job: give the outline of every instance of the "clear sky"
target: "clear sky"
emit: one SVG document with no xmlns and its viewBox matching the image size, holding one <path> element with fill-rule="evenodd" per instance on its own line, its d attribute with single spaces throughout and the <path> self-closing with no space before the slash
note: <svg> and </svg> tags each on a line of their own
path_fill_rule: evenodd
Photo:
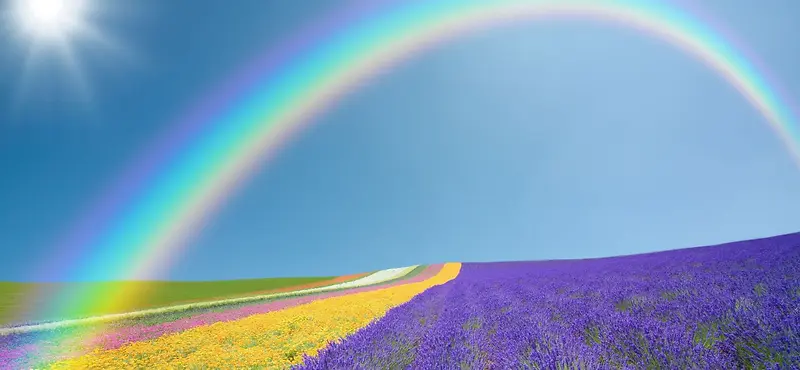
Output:
<svg viewBox="0 0 800 370">
<path fill-rule="evenodd" d="M 717 74 L 677 48 L 639 32 L 609 24 L 561 20 L 506 25 L 461 37 L 401 64 L 348 97 L 295 139 L 237 193 L 210 221 L 170 271 L 171 279 L 206 279 L 343 274 L 421 263 L 599 257 L 696 246 L 800 231 L 800 173 L 763 117 Z M 88 205 L 172 120 L 255 56 L 343 3 L 339 1 L 223 0 L 143 1 L 97 15 L 96 22 L 118 50 L 93 43 L 75 45 L 90 95 L 82 91 L 59 64 L 59 58 L 45 56 L 23 76 L 25 44 L 11 35 L 9 24 L 0 26 L 0 193 L 0 280 L 25 280 Z M 756 54 L 791 99 L 800 101 L 799 1 L 793 0 L 704 0 L 701 7 L 729 29 Z"/>
</svg>

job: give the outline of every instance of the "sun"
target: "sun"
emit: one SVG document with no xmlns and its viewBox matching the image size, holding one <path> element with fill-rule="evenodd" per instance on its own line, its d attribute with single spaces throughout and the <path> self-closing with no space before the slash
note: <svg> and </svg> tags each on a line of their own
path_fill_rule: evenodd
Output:
<svg viewBox="0 0 800 370">
<path fill-rule="evenodd" d="M 8 36 L 16 42 L 22 52 L 12 54 L 21 56 L 22 68 L 18 77 L 20 81 L 14 104 L 20 104 L 24 96 L 33 97 L 37 94 L 28 94 L 33 84 L 41 84 L 45 90 L 51 91 L 57 81 L 50 78 L 43 78 L 42 69 L 52 66 L 60 66 L 58 73 L 64 75 L 76 94 L 62 95 L 72 102 L 73 97 L 91 105 L 94 99 L 88 81 L 87 72 L 79 52 L 103 53 L 102 58 L 92 58 L 105 61 L 112 56 L 122 56 L 125 62 L 137 57 L 113 37 L 109 31 L 100 27 L 98 21 L 111 13 L 115 13 L 120 3 L 103 0 L 8 0 L 5 6 L 0 9 L 0 25 L 8 31 Z M 7 48 L 0 51 L 12 51 Z M 1 44 L 7 40 L 0 40 Z"/>
<path fill-rule="evenodd" d="M 13 5 L 13 13 L 21 32 L 33 41 L 51 41 L 68 39 L 86 27 L 85 18 L 89 10 L 89 3 L 85 0 L 16 0 Z"/>
</svg>

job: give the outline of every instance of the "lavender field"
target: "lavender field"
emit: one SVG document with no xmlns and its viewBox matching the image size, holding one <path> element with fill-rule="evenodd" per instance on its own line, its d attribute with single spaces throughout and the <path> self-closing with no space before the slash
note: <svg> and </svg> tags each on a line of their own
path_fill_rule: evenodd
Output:
<svg viewBox="0 0 800 370">
<path fill-rule="evenodd" d="M 350 336 L 327 347 L 317 357 L 306 357 L 299 369 L 518 369 L 618 369 L 771 369 L 800 368 L 800 233 L 772 238 L 642 255 L 590 260 L 464 264 L 458 277 L 449 283 L 432 288 Z"/>
</svg>

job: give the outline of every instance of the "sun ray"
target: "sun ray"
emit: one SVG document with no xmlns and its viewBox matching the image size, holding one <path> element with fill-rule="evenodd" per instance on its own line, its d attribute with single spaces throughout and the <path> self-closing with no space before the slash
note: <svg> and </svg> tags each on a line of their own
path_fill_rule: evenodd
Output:
<svg viewBox="0 0 800 370">
<path fill-rule="evenodd" d="M 81 55 L 83 52 L 102 53 L 105 61 L 109 55 L 128 64 L 140 62 L 139 56 L 110 34 L 96 25 L 96 16 L 114 7 L 106 3 L 99 4 L 97 0 L 9 0 L 7 6 L 0 10 L 0 32 L 5 28 L 9 37 L 18 41 L 22 64 L 17 90 L 12 103 L 15 110 L 20 109 L 37 81 L 36 77 L 42 62 L 52 58 L 56 67 L 65 76 L 64 80 L 75 93 L 66 98 L 75 97 L 82 108 L 94 110 L 95 96 L 87 74 L 88 70 Z M 49 90 L 54 92 L 57 86 L 50 86 Z M 54 83 L 49 78 L 47 84 Z"/>
<path fill-rule="evenodd" d="M 70 83 L 78 90 L 78 96 L 84 104 L 92 102 L 92 92 L 82 67 L 75 53 L 73 46 L 68 42 L 62 42 L 58 44 L 58 51 L 61 57 L 62 64 L 68 72 L 66 76 L 70 79 Z"/>
<path fill-rule="evenodd" d="M 112 35 L 107 33 L 104 33 L 95 27 L 83 21 L 77 28 L 75 38 L 81 41 L 91 43 L 97 46 L 106 52 L 129 63 L 138 63 L 141 61 L 141 57 Z"/>
<path fill-rule="evenodd" d="M 41 46 L 36 44 L 31 44 L 25 54 L 20 73 L 19 81 L 14 95 L 13 108 L 18 113 L 22 107 L 28 92 L 31 89 L 33 82 L 32 82 L 35 66 L 41 62 L 41 55 L 43 51 Z"/>
</svg>

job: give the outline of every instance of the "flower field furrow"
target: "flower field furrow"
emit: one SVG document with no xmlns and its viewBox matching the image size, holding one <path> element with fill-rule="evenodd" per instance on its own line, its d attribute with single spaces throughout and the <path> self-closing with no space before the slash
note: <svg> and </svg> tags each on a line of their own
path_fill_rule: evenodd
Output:
<svg viewBox="0 0 800 370">
<path fill-rule="evenodd" d="M 800 368 L 800 233 L 776 238 L 643 255 L 592 260 L 465 264 L 455 280 L 443 286 L 432 288 L 342 341 L 332 344 L 314 356 L 307 357 L 297 369 L 423 369 L 478 368 L 482 369 L 551 368 L 613 369 L 628 368 L 679 369 Z"/>
<path fill-rule="evenodd" d="M 59 369 L 107 367 L 118 368 L 153 368 L 157 367 L 184 368 L 200 367 L 209 368 L 248 368 L 252 367 L 277 368 L 286 368 L 301 361 L 304 354 L 314 354 L 329 343 L 351 334 L 374 319 L 382 316 L 391 308 L 407 301 L 431 287 L 443 284 L 455 278 L 460 270 L 460 263 L 448 263 L 434 276 L 423 281 L 325 299 L 278 311 L 256 315 L 230 322 L 221 322 L 195 328 L 179 333 L 163 336 L 155 340 L 135 342 L 113 350 L 96 350 L 90 354 L 53 364 L 48 367 Z"/>
<path fill-rule="evenodd" d="M 431 265 L 424 272 L 409 280 L 400 280 L 388 285 L 367 286 L 356 288 L 280 300 L 258 305 L 247 306 L 235 309 L 216 312 L 211 312 L 175 321 L 149 326 L 131 326 L 107 332 L 93 339 L 91 345 L 106 349 L 118 348 L 129 343 L 157 338 L 163 335 L 179 332 L 200 326 L 236 320 L 254 315 L 276 311 L 312 302 L 318 300 L 377 290 L 412 283 L 422 282 L 435 276 L 441 269 L 442 265 Z"/>
<path fill-rule="evenodd" d="M 272 301 L 264 303 L 233 308 L 221 311 L 213 311 L 151 325 L 127 325 L 119 327 L 103 327 L 97 334 L 74 336 L 67 334 L 51 337 L 44 337 L 37 341 L 36 337 L 26 338 L 30 343 L 23 342 L 16 345 L 5 344 L 5 350 L 0 353 L 0 368 L 25 368 L 45 360 L 61 360 L 88 353 L 95 349 L 114 349 L 134 342 L 154 339 L 169 334 L 176 333 L 200 326 L 221 322 L 237 320 L 248 316 L 270 312 L 296 306 L 317 300 L 397 286 L 408 283 L 418 283 L 435 276 L 439 273 L 443 265 L 431 265 L 423 268 L 420 273 L 408 279 L 397 279 L 409 274 L 413 269 L 402 268 L 402 273 L 383 274 L 382 279 L 362 280 L 364 287 L 347 289 L 346 287 L 336 291 L 325 291 L 314 294 Z M 390 283 L 381 285 L 382 280 Z M 366 285 L 372 281 L 373 285 Z"/>
<path fill-rule="evenodd" d="M 177 312 L 207 307 L 226 306 L 240 303 L 255 302 L 262 300 L 283 297 L 287 297 L 311 293 L 372 285 L 399 278 L 414 270 L 415 266 L 393 268 L 379 271 L 355 280 L 320 287 L 303 289 L 286 292 L 273 293 L 209 301 L 198 302 L 116 314 L 112 314 L 37 324 L 0 328 L 0 336 L 58 329 L 82 325 L 110 322 L 133 318 L 149 316 L 173 312 Z"/>
<path fill-rule="evenodd" d="M 404 304 L 390 310 L 382 319 L 374 321 L 354 334 L 341 341 L 333 342 L 316 356 L 307 356 L 304 363 L 295 367 L 299 369 L 318 370 L 333 368 L 338 369 L 346 368 L 363 369 L 406 368 L 415 360 L 420 341 L 437 323 L 441 314 L 445 309 L 450 296 L 453 292 L 453 283 L 433 287 Z"/>
</svg>

